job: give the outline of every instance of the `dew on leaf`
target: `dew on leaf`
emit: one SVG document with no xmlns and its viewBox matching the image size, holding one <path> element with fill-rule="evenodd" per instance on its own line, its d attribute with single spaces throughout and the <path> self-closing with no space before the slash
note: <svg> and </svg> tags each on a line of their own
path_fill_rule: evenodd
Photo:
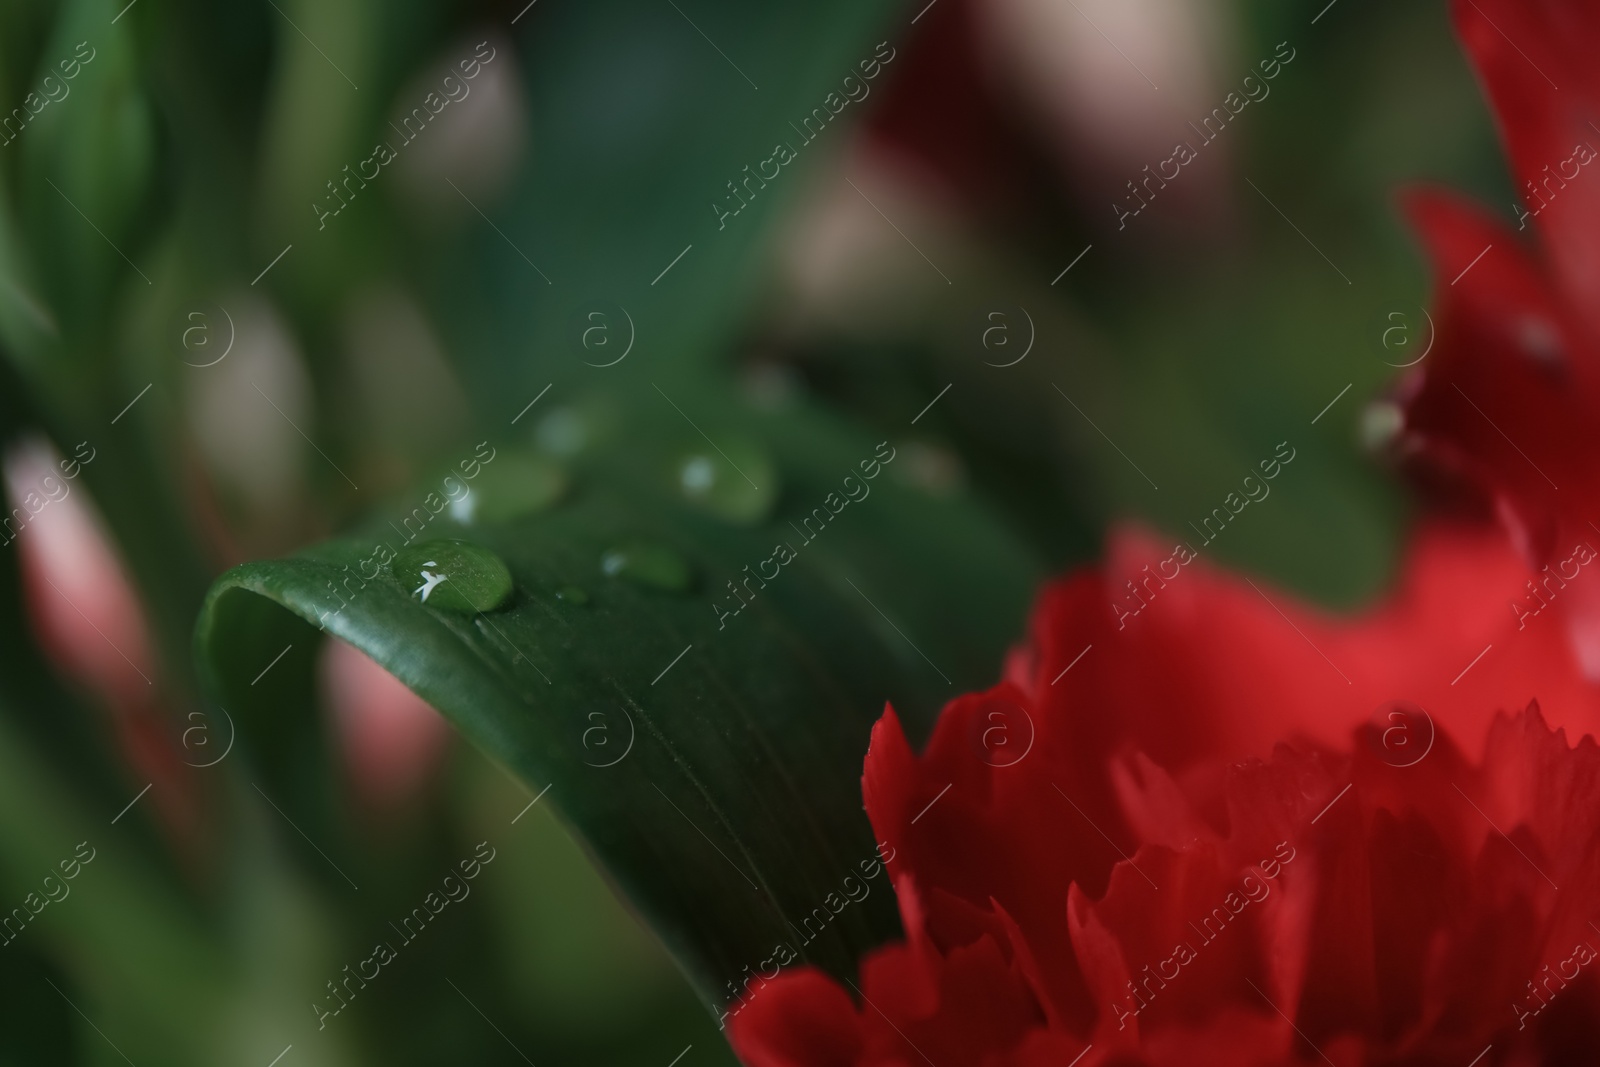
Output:
<svg viewBox="0 0 1600 1067">
<path fill-rule="evenodd" d="M 494 553 L 480 546 L 459 540 L 434 540 L 407 547 L 398 553 L 390 566 L 391 573 L 420 602 L 437 609 L 470 614 L 495 610 L 508 604 L 513 590 L 512 578 L 504 562 Z"/>
<path fill-rule="evenodd" d="M 675 490 L 691 504 L 723 519 L 742 524 L 758 523 L 769 515 L 778 497 L 779 479 L 775 465 L 765 449 L 745 439 L 731 437 L 718 442 L 722 452 L 710 447 L 691 447 L 677 454 L 671 462 L 670 475 Z"/>
</svg>

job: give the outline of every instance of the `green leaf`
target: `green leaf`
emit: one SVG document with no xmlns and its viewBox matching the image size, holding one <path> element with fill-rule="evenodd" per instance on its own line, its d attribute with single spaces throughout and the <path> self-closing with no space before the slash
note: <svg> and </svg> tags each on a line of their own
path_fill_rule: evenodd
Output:
<svg viewBox="0 0 1600 1067">
<path fill-rule="evenodd" d="M 502 199 L 477 203 L 494 225 L 470 215 L 461 237 L 445 255 L 430 257 L 434 297 L 476 393 L 488 410 L 500 410 L 507 391 L 594 372 L 580 364 L 606 364 L 624 348 L 617 336 L 638 335 L 634 363 L 646 358 L 680 367 L 703 367 L 726 359 L 726 333 L 747 308 L 758 281 L 762 239 L 777 207 L 802 192 L 810 170 L 846 148 L 862 104 L 847 99 L 845 78 L 858 96 L 880 90 L 896 68 L 875 58 L 875 41 L 897 34 L 886 0 L 833 0 L 801 6 L 739 4 L 728 0 L 626 0 L 608 5 L 534 5 L 518 25 L 531 134 L 528 163 Z M 587 329 L 605 323 L 615 343 L 602 350 Z M 763 167 L 781 143 L 794 151 L 792 161 Z"/>
<path fill-rule="evenodd" d="M 378 520 L 363 535 L 326 544 L 291 559 L 242 565 L 217 580 L 198 625 L 197 653 L 214 692 L 239 720 L 244 746 L 284 707 L 306 706 L 283 689 L 262 693 L 250 679 L 286 638 L 276 619 L 299 616 L 297 648 L 310 643 L 317 624 L 361 649 L 456 723 L 468 737 L 560 810 L 661 934 L 711 1005 L 785 941 L 809 961 L 848 974 L 858 954 L 897 929 L 891 893 L 881 891 L 832 915 L 825 904 L 843 899 L 842 881 L 875 857 L 859 783 L 870 728 L 889 700 L 918 732 L 951 696 L 993 683 L 1039 572 L 1027 550 L 962 497 L 937 497 L 903 480 L 910 468 L 891 440 L 881 445 L 803 412 L 752 412 L 701 398 L 693 406 L 710 441 L 737 438 L 767 451 L 770 475 L 783 481 L 773 517 L 761 523 L 728 519 L 639 456 L 673 454 L 679 428 L 704 444 L 665 403 L 603 418 L 604 405 L 549 412 L 541 436 L 575 419 L 615 428 L 605 445 L 574 458 L 569 502 L 497 522 L 462 527 L 443 512 L 419 532 L 414 510 L 405 528 L 417 541 L 468 540 L 503 559 L 516 585 L 506 609 L 473 615 L 424 605 L 415 576 L 390 574 L 378 564 L 405 546 L 399 527 Z M 769 577 L 740 585 L 751 599 L 736 615 L 727 582 L 759 570 Z M 642 576 L 606 562 L 619 549 L 649 557 Z M 660 580 L 666 560 L 687 568 L 690 583 Z M 774 546 L 786 542 L 794 558 L 778 566 Z M 809 515 L 812 541 L 796 532 Z"/>
<path fill-rule="evenodd" d="M 156 149 L 155 119 L 139 83 L 139 55 L 127 26 L 110 24 L 116 12 L 110 0 L 74 0 L 66 5 L 44 50 L 38 79 L 50 75 L 62 99 L 50 103 L 21 131 L 16 149 L 22 156 L 19 191 L 29 208 L 21 217 L 27 244 L 37 258 L 41 289 L 65 336 L 65 351 L 84 366 L 107 362 L 106 307 L 131 287 L 152 288 L 143 240 L 149 230 Z M 76 74 L 66 79 L 61 63 Z"/>
</svg>

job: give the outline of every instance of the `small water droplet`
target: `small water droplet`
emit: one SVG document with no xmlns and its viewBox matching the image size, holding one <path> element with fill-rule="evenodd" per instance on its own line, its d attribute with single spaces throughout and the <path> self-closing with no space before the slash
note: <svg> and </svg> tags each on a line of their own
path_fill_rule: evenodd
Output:
<svg viewBox="0 0 1600 1067">
<path fill-rule="evenodd" d="M 678 492 L 692 504 L 723 519 L 742 524 L 755 524 L 768 516 L 777 500 L 779 479 L 775 465 L 763 447 L 748 440 L 730 436 L 718 441 L 722 451 L 696 446 L 678 454 L 672 463 L 671 476 Z"/>
<path fill-rule="evenodd" d="M 589 596 L 587 592 L 578 586 L 568 585 L 557 589 L 555 594 L 557 598 L 571 604 L 579 606 L 586 605 L 589 601 Z"/>
<path fill-rule="evenodd" d="M 471 614 L 496 610 L 510 601 L 513 583 L 509 570 L 499 557 L 485 548 L 461 540 L 434 540 L 407 547 L 398 553 L 390 566 L 391 573 L 420 602 L 437 609 Z"/>
<path fill-rule="evenodd" d="M 551 461 L 536 456 L 506 453 L 482 468 L 477 479 L 468 484 L 468 493 L 450 504 L 450 518 L 465 526 L 482 521 L 493 522 L 506 520 L 543 510 L 556 502 L 564 494 L 568 483 L 562 468 Z"/>
<path fill-rule="evenodd" d="M 609 550 L 601 558 L 601 571 L 609 577 L 622 577 L 642 585 L 673 592 L 686 592 L 691 584 L 691 572 L 688 563 L 677 553 L 670 549 L 657 545 L 636 544 Z"/>
</svg>

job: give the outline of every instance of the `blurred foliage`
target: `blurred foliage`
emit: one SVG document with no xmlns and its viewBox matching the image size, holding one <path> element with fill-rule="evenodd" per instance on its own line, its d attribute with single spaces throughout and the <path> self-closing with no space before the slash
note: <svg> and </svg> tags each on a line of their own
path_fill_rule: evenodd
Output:
<svg viewBox="0 0 1600 1067">
<path fill-rule="evenodd" d="M 519 710 L 450 702 L 427 657 L 392 647 L 417 617 L 373 614 L 342 632 L 459 720 L 494 760 L 458 745 L 441 776 L 400 815 L 375 816 L 352 798 L 317 691 L 314 631 L 285 611 L 238 612 L 222 637 L 204 630 L 205 677 L 192 666 L 193 630 L 209 585 L 229 567 L 403 516 L 477 440 L 543 456 L 573 476 L 558 521 L 487 526 L 524 588 L 603 550 L 596 536 L 647 529 L 697 561 L 694 600 L 595 597 L 591 644 L 635 678 L 657 670 L 721 579 L 877 440 L 892 439 L 911 483 L 849 513 L 780 601 L 811 619 L 792 641 L 770 620 L 712 672 L 662 713 L 701 717 L 684 751 L 738 782 L 717 708 L 760 697 L 802 746 L 804 714 L 843 716 L 809 776 L 837 849 L 869 841 L 853 783 L 865 728 L 890 695 L 924 728 L 947 693 L 992 679 L 1042 568 L 1089 559 L 1107 522 L 1134 517 L 1179 538 L 1282 439 L 1301 456 L 1265 506 L 1217 542 L 1217 556 L 1344 608 L 1384 585 L 1405 518 L 1399 497 L 1361 449 L 1360 410 L 1394 375 L 1376 341 L 1388 313 L 1425 303 L 1425 274 L 1390 205 L 1397 184 L 1436 179 L 1508 203 L 1492 130 L 1437 1 L 1341 1 L 1321 17 L 1261 0 L 1241 3 L 1229 32 L 1238 67 L 1287 38 L 1300 57 L 1234 131 L 1222 236 L 1180 237 L 1162 201 L 1127 234 L 1108 233 L 1106 208 L 1049 168 L 1024 199 L 912 230 L 956 284 L 944 285 L 910 247 L 857 295 L 871 319 L 814 315 L 779 263 L 851 159 L 850 113 L 723 230 L 707 205 L 884 37 L 910 51 L 938 18 L 882 3 L 738 4 L 256 0 L 13 0 L 0 7 L 0 106 L 10 115 L 85 42 L 95 57 L 0 150 L 0 442 L 44 434 L 65 454 L 87 439 L 99 452 L 84 482 L 140 594 L 159 654 L 160 718 L 149 728 L 170 757 L 152 793 L 111 823 L 152 777 L 127 751 L 133 727 L 48 657 L 31 634 L 16 546 L 0 549 L 0 893 L 9 908 L 86 839 L 98 857 L 5 951 L 0 1064 L 245 1062 L 294 1064 L 597 1062 L 732 1062 L 715 1028 L 716 968 L 746 948 L 738 923 L 685 925 L 693 883 L 651 885 L 636 838 L 678 853 L 708 899 L 741 887 L 670 812 L 638 815 L 601 791 L 529 802 L 559 759 L 534 733 L 501 730 Z M 498 850 L 468 906 L 452 909 L 320 1034 L 307 1004 L 484 839 Z M 476 136 L 451 137 L 452 110 L 321 226 L 312 206 L 483 40 L 495 53 L 474 82 Z M 768 456 L 776 497 L 685 500 L 669 484 L 703 443 L 685 412 L 740 458 Z M 1039 347 L 1014 369 L 988 367 L 979 339 L 996 307 L 1032 314 Z M 220 735 L 222 706 L 237 714 L 238 748 L 213 769 L 185 768 L 179 739 L 198 713 Z M 813 654 L 850 667 L 839 706 L 808 707 L 801 669 Z M 885 896 L 818 958 L 834 967 L 894 926 Z M 186 341 L 195 312 L 242 343 L 232 361 L 207 368 Z M 257 417 L 294 448 L 278 482 L 237 477 L 261 456 Z M 286 563 L 237 572 L 267 582 L 345 551 L 336 541 Z M 194 413 L 223 397 L 217 423 L 242 455 L 224 463 Z M 954 681 L 940 686 L 882 623 L 891 615 Z M 652 937 L 618 901 L 585 846 L 661 927 Z M 891 588 L 881 617 L 840 584 L 847 576 Z M 596 309 L 629 359 L 583 346 Z M 779 890 L 801 908 L 830 872 Z M 258 689 L 249 681 L 286 643 L 294 646 Z M 748 844 L 781 868 L 784 839 Z M 699 982 L 698 1003 L 657 936 Z M 1052 283 L 1086 244 L 1090 259 Z"/>
</svg>

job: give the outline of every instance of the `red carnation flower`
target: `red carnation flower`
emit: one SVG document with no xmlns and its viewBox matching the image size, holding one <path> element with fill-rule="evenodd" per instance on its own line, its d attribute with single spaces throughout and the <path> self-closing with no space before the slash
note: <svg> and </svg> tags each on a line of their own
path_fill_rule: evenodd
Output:
<svg viewBox="0 0 1600 1067">
<path fill-rule="evenodd" d="M 1433 523 L 1419 532 L 1393 596 L 1357 619 L 1334 619 L 1249 581 L 1215 574 L 1185 544 L 1168 552 L 1141 534 L 1114 535 L 1106 566 L 1047 588 L 1001 685 L 947 706 L 923 755 L 914 755 L 891 708 L 875 729 L 863 776 L 866 806 L 898 895 L 906 940 L 869 953 L 850 986 L 803 967 L 750 989 L 729 1018 L 731 1042 L 750 1067 L 916 1064 L 956 1067 L 1329 1063 L 1498 1065 L 1578 1062 L 1600 1044 L 1600 748 L 1600 583 L 1583 581 L 1600 536 L 1585 504 L 1600 497 L 1600 361 L 1600 176 L 1583 170 L 1600 156 L 1600 71 L 1585 50 L 1600 38 L 1600 7 L 1564 0 L 1459 0 L 1456 22 L 1499 113 L 1542 250 L 1530 250 L 1508 226 L 1439 193 L 1412 196 L 1409 208 L 1438 267 L 1437 345 L 1401 387 L 1403 449 L 1481 490 L 1512 533 L 1516 551 L 1485 531 Z"/>
<path fill-rule="evenodd" d="M 1576 646 L 1600 651 L 1600 583 L 1578 581 L 1577 547 L 1600 545 L 1594 500 L 1600 499 L 1600 340 L 1600 90 L 1600 71 L 1590 55 L 1600 36 L 1600 6 L 1569 0 L 1461 0 L 1454 5 L 1457 26 L 1495 112 L 1508 148 L 1519 198 L 1509 211 L 1515 226 L 1442 191 L 1414 194 L 1406 203 L 1436 268 L 1435 345 L 1399 390 L 1404 416 L 1398 443 L 1404 451 L 1466 481 L 1485 495 L 1537 570 L 1522 599 L 1530 608 L 1559 595 L 1557 613 L 1569 621 Z M 1600 678 L 1600 654 L 1584 664 L 1591 677 Z"/>
<path fill-rule="evenodd" d="M 1031 646 L 1013 655 L 1006 682 L 948 705 L 922 758 L 914 756 L 891 709 L 874 731 L 863 784 L 876 838 L 887 842 L 907 940 L 867 956 L 856 991 L 804 967 L 753 988 L 728 1021 L 733 1046 L 751 1067 L 833 1064 L 1069 1064 L 1288 1063 L 1329 1057 L 1332 1063 L 1467 1062 L 1492 1044 L 1483 1067 L 1570 1046 L 1599 989 L 1565 962 L 1600 947 L 1600 931 L 1587 929 L 1588 880 L 1599 873 L 1600 763 L 1591 740 L 1573 751 L 1544 717 L 1588 733 L 1600 718 L 1600 697 L 1582 677 L 1559 625 L 1518 630 L 1497 589 L 1518 584 L 1527 571 L 1498 538 L 1446 527 L 1425 529 L 1392 600 L 1356 620 L 1337 621 L 1194 560 L 1162 585 L 1145 580 L 1145 608 L 1129 618 L 1125 575 L 1142 578 L 1154 545 L 1136 535 L 1118 536 L 1106 567 L 1047 588 L 1034 617 Z M 1528 706 L 1536 678 L 1545 707 L 1508 721 L 1490 709 Z M 1487 739 L 1489 755 L 1475 768 L 1452 739 Z M 1464 670 L 1475 646 L 1502 644 Z"/>
</svg>

